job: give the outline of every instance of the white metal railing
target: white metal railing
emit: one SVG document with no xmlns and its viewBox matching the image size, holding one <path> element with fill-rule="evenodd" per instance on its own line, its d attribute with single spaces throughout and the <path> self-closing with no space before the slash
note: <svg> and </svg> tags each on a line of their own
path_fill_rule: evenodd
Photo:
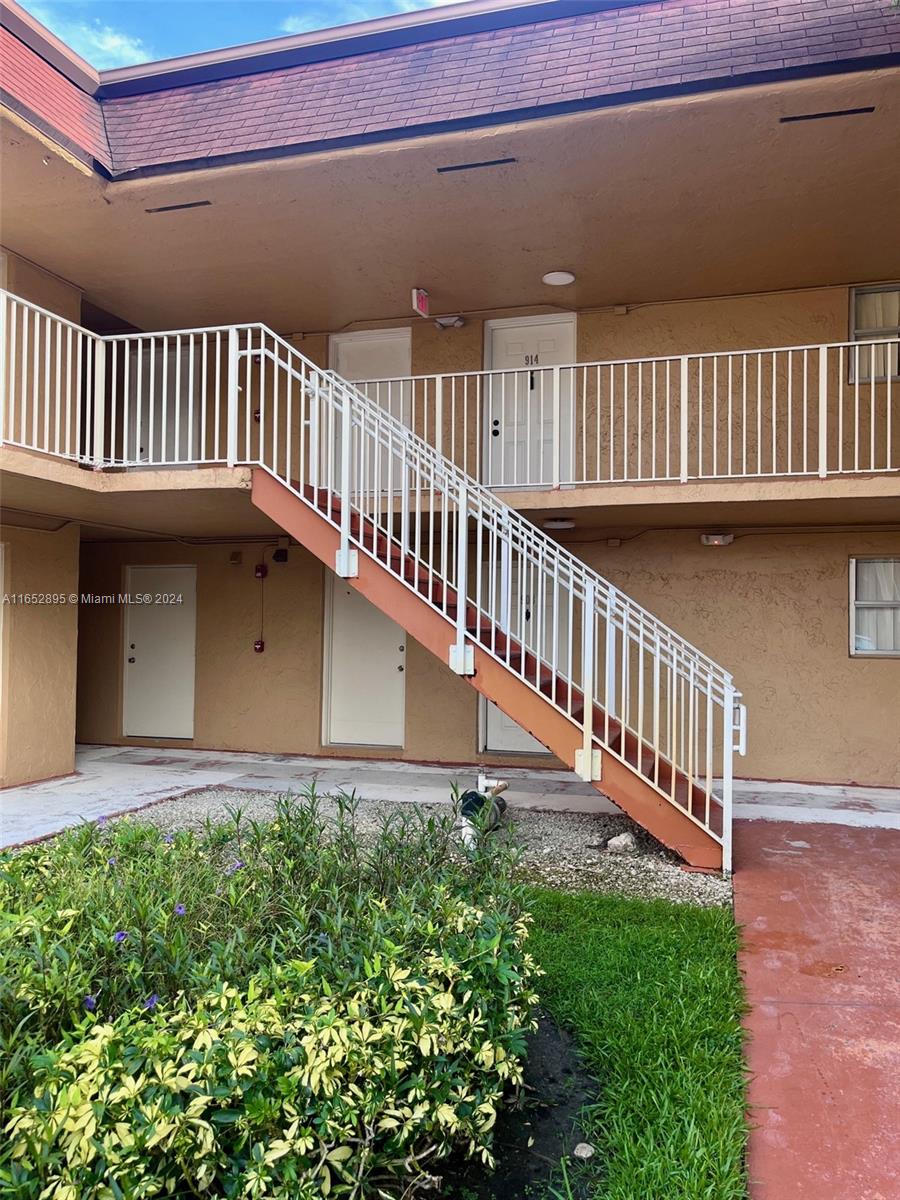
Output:
<svg viewBox="0 0 900 1200">
<path fill-rule="evenodd" d="M 429 441 L 472 476 L 493 487 L 562 486 L 587 483 L 637 483 L 900 471 L 900 339 L 840 343 L 422 376 L 357 382 L 359 388 Z"/>
<path fill-rule="evenodd" d="M 99 466 L 177 466 L 214 462 L 262 467 L 340 531 L 337 573 L 352 576 L 359 554 L 374 558 L 447 621 L 449 663 L 460 674 L 470 673 L 476 643 L 578 729 L 582 743 L 577 766 L 585 778 L 596 778 L 596 751 L 601 750 L 637 770 L 658 795 L 721 844 L 726 871 L 731 865 L 732 754 L 745 751 L 746 715 L 731 674 L 563 548 L 357 387 L 316 366 L 261 324 L 100 338 L 16 298 L 4 296 L 0 337 L 0 434 L 13 445 Z"/>
</svg>

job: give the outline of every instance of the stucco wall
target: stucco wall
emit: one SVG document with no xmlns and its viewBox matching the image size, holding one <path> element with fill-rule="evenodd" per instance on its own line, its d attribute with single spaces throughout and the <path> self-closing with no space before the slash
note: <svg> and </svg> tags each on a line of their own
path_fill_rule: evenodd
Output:
<svg viewBox="0 0 900 1200">
<path fill-rule="evenodd" d="M 287 564 L 273 564 L 270 548 L 266 556 L 264 654 L 254 653 L 253 642 L 259 636 L 260 584 L 254 577 L 254 564 L 261 558 L 260 546 L 220 545 L 196 548 L 175 544 L 86 543 L 82 550 L 83 591 L 114 593 L 124 588 L 124 565 L 142 563 L 197 564 L 197 623 L 194 744 L 201 747 L 299 753 L 355 753 L 352 749 L 338 751 L 322 744 L 322 698 L 325 571 L 303 548 L 291 547 Z M 406 656 L 406 745 L 400 756 L 412 760 L 474 761 L 477 742 L 477 698 L 468 686 L 411 639 Z M 121 742 L 121 676 L 122 612 L 117 607 L 82 607 L 79 638 L 78 738 L 87 742 Z M 232 565 L 228 559 L 236 549 L 244 556 L 241 565 Z M 372 758 L 382 752 L 362 747 L 358 752 Z M 397 757 L 396 751 L 384 751 L 384 756 Z"/>
<path fill-rule="evenodd" d="M 900 554 L 900 535 L 820 532 L 739 536 L 729 548 L 701 548 L 696 532 L 646 534 L 613 549 L 602 542 L 571 547 L 625 590 L 734 671 L 750 710 L 749 755 L 735 765 L 742 777 L 888 785 L 900 782 L 900 660 L 851 659 L 848 654 L 848 559 L 851 554 Z M 258 633 L 259 583 L 252 578 L 258 550 L 244 546 L 241 566 L 230 565 L 231 546 L 85 545 L 82 554 L 83 589 L 118 591 L 126 562 L 192 562 L 198 564 L 198 608 L 195 745 L 202 747 L 304 753 L 354 753 L 321 745 L 324 571 L 305 551 L 292 547 L 288 565 L 272 564 L 265 586 L 265 653 L 257 656 L 251 646 Z M 477 752 L 477 701 L 474 692 L 412 640 L 407 653 L 406 744 L 399 758 L 454 762 L 484 760 Z M 106 607 L 83 609 L 80 624 L 78 734 L 83 741 L 117 742 L 121 740 L 121 612 Z M 375 757 L 381 752 L 365 748 L 358 753 Z"/>
<path fill-rule="evenodd" d="M 808 533 L 740 534 L 728 547 L 701 547 L 697 532 L 650 532 L 611 548 L 603 542 L 570 546 L 596 569 L 733 672 L 748 705 L 750 720 L 748 757 L 736 760 L 735 771 L 741 777 L 900 786 L 900 660 L 849 657 L 849 559 L 851 555 L 900 555 L 900 533 L 843 533 L 823 531 Z"/>
<path fill-rule="evenodd" d="M 6 286 L 9 291 L 32 303 L 56 313 L 65 318 L 77 322 L 81 319 L 81 290 L 74 286 L 0 246 L 0 252 L 6 256 Z"/>
<path fill-rule="evenodd" d="M 0 682 L 0 787 L 66 774 L 74 770 L 76 653 L 78 605 L 67 603 L 5 604 L 2 616 L 2 678 Z M 3 593 L 69 594 L 78 591 L 79 528 L 72 524 L 54 533 L 0 526 L 4 565 Z"/>
</svg>

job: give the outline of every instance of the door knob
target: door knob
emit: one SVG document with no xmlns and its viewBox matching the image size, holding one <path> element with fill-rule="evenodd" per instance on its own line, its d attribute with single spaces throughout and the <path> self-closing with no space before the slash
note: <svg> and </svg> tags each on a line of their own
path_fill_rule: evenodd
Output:
<svg viewBox="0 0 900 1200">
<path fill-rule="evenodd" d="M 135 663 L 136 660 L 134 656 L 128 658 L 128 662 L 132 664 Z"/>
<path fill-rule="evenodd" d="M 400 673 L 404 672 L 404 668 L 405 669 L 403 665 L 399 665 L 397 669 Z"/>
</svg>

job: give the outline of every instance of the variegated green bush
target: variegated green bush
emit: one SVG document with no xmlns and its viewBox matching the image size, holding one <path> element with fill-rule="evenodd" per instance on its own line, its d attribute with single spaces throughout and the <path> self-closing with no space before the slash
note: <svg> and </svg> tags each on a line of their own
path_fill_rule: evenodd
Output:
<svg viewBox="0 0 900 1200">
<path fill-rule="evenodd" d="M 450 821 L 394 821 L 366 846 L 355 836 L 351 803 L 329 827 L 312 799 L 282 802 L 274 824 L 241 829 L 241 821 L 168 843 L 153 830 L 136 826 L 81 831 L 55 844 L 7 858 L 0 881 L 3 915 L 0 1020 L 13 1059 L 0 1184 L 12 1196 L 67 1200 L 128 1200 L 160 1196 L 394 1197 L 429 1187 L 452 1150 L 491 1161 L 492 1124 L 505 1089 L 520 1080 L 524 1033 L 531 1021 L 535 968 L 524 948 L 527 927 L 508 852 L 490 846 L 470 861 L 453 853 Z M 108 868 L 131 871 L 132 893 L 100 900 L 93 875 Z M 176 888 L 156 910 L 150 896 L 159 887 Z M 63 905 L 58 872 L 70 886 L 70 902 Z M 188 914 L 209 893 L 202 916 Z M 74 891 L 81 860 L 81 902 Z"/>
</svg>

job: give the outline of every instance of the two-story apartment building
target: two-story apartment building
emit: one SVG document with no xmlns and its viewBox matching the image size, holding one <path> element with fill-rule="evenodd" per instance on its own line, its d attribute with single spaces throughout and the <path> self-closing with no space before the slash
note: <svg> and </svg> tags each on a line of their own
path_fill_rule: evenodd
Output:
<svg viewBox="0 0 900 1200">
<path fill-rule="evenodd" d="M 473 2 L 99 74 L 12 3 L 3 10 L 3 400 L 0 457 L 3 509 L 2 776 L 7 785 L 71 772 L 75 741 L 493 764 L 566 762 L 695 863 L 727 862 L 731 778 L 892 785 L 900 781 L 900 14 L 888 0 L 533 0 Z"/>
</svg>

